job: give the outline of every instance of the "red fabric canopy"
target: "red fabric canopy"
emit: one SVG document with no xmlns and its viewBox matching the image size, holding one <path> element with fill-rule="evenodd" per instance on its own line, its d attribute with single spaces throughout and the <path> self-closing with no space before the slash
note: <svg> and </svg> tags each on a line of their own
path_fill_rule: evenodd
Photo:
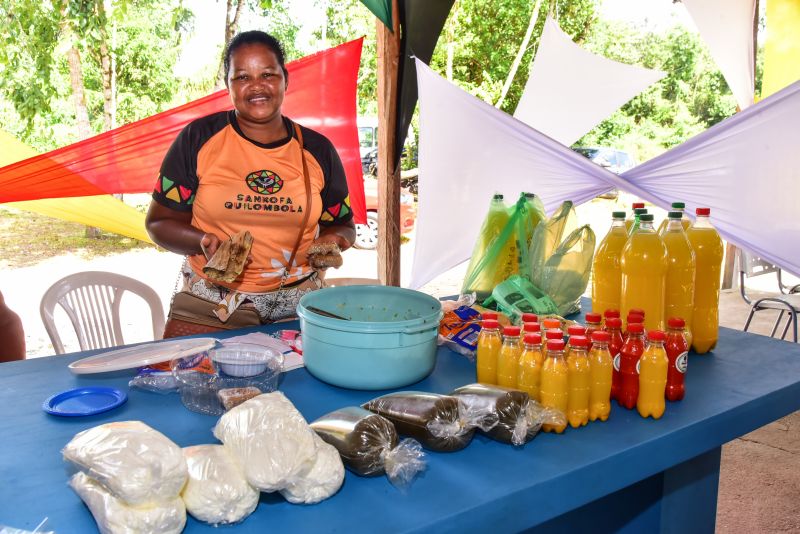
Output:
<svg viewBox="0 0 800 534">
<path fill-rule="evenodd" d="M 62 148 L 0 168 L 0 203 L 16 201 L 122 193 L 148 193 L 152 191 L 162 159 L 180 130 L 192 120 L 219 111 L 233 109 L 226 89 L 203 98 Z M 284 114 L 301 124 L 314 129 L 327 136 L 337 148 L 346 172 L 352 208 L 357 222 L 364 223 L 366 219 L 363 183 L 356 122 L 357 110 L 357 79 L 363 39 L 358 39 L 287 64 L 289 83 L 283 107 Z"/>
</svg>

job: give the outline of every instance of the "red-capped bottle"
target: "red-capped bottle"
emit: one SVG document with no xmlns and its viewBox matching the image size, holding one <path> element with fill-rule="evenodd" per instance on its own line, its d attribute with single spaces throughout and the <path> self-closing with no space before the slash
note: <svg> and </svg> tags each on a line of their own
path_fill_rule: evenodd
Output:
<svg viewBox="0 0 800 534">
<path fill-rule="evenodd" d="M 488 320 L 492 320 L 497 321 L 498 319 L 498 313 L 494 312 L 490 312 L 486 311 L 488 312 L 483 312 L 481 315 L 481 319 L 485 321 Z"/>
<path fill-rule="evenodd" d="M 685 321 L 681 318 L 672 317 L 668 319 L 668 327 L 665 348 L 669 362 L 668 368 L 667 383 L 665 394 L 666 399 L 670 401 L 679 401 L 683 399 L 685 395 L 685 386 L 684 381 L 688 363 L 688 345 L 685 334 Z"/>
<path fill-rule="evenodd" d="M 605 329 L 609 334 L 609 352 L 612 358 L 613 366 L 611 398 L 616 400 L 618 396 L 620 381 L 619 369 L 620 359 L 619 354 L 623 344 L 623 339 L 621 331 L 621 319 L 617 317 L 611 317 L 606 319 L 606 325 Z"/>
<path fill-rule="evenodd" d="M 525 343 L 524 339 L 527 334 L 541 333 L 541 325 L 537 322 L 526 322 L 522 324 L 520 338 L 521 338 L 520 347 L 523 348 Z M 528 315 L 535 315 L 533 314 L 525 314 Z"/>
<path fill-rule="evenodd" d="M 585 327 L 579 324 L 573 324 L 568 327 L 568 333 L 570 337 L 575 336 L 585 336 L 586 331 Z"/>
<path fill-rule="evenodd" d="M 620 318 L 620 310 L 616 309 L 608 309 L 604 311 L 603 315 L 606 320 L 610 318 Z"/>
<path fill-rule="evenodd" d="M 537 323 L 539 322 L 538 315 L 534 313 L 523 313 L 521 317 L 521 323 Z"/>
<path fill-rule="evenodd" d="M 620 381 L 617 401 L 620 406 L 628 409 L 632 409 L 636 406 L 639 390 L 639 373 L 638 369 L 639 361 L 645 349 L 643 333 L 644 331 L 644 325 L 640 323 L 631 323 L 628 327 L 628 338 L 623 345 L 619 355 L 620 359 L 619 367 Z"/>
<path fill-rule="evenodd" d="M 626 329 L 623 335 L 623 340 L 627 339 L 628 335 L 628 327 L 632 324 L 644 324 L 644 314 L 642 313 L 632 311 L 628 315 L 626 319 Z M 647 334 L 643 332 L 643 336 Z"/>
<path fill-rule="evenodd" d="M 602 331 L 602 317 L 600 313 L 590 312 L 585 315 L 586 325 L 585 335 L 590 341 L 590 347 L 591 349 L 592 335 L 595 331 Z"/>
</svg>

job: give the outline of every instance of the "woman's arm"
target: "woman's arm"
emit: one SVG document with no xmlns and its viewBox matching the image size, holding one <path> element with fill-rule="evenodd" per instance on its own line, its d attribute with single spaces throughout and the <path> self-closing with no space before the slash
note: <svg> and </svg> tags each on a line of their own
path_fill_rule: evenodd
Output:
<svg viewBox="0 0 800 534">
<path fill-rule="evenodd" d="M 174 210 L 162 205 L 155 201 L 151 201 L 145 223 L 148 233 L 155 243 L 170 251 L 180 254 L 187 255 L 204 254 L 208 259 L 215 253 L 221 241 L 215 234 L 206 233 L 191 225 L 192 213 Z"/>
<path fill-rule="evenodd" d="M 314 242 L 316 244 L 327 242 L 332 242 L 337 244 L 342 251 L 351 247 L 356 238 L 356 233 L 354 224 L 351 220 L 345 223 L 328 226 L 321 226 L 319 236 Z"/>
</svg>

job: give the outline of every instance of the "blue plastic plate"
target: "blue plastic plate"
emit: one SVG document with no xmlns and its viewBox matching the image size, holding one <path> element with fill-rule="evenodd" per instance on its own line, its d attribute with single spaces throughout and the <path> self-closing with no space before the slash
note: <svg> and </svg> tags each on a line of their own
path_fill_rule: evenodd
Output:
<svg viewBox="0 0 800 534">
<path fill-rule="evenodd" d="M 124 404 L 127 400 L 127 394 L 119 389 L 107 387 L 92 386 L 73 389 L 56 394 L 48 398 L 42 405 L 43 411 L 53 415 L 70 417 L 87 416 L 105 412 Z"/>
</svg>

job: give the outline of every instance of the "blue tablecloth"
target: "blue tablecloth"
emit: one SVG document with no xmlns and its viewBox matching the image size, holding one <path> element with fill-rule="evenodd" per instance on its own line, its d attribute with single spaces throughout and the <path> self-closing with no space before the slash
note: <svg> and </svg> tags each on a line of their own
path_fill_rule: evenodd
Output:
<svg viewBox="0 0 800 534">
<path fill-rule="evenodd" d="M 609 420 L 559 435 L 541 434 L 523 448 L 515 448 L 477 436 L 466 449 L 453 453 L 427 453 L 428 470 L 405 492 L 397 491 L 384 477 L 362 478 L 348 472 L 340 493 L 313 507 L 288 504 L 278 495 L 264 495 L 255 513 L 241 524 L 230 528 L 236 532 L 357 531 L 516 531 L 542 523 L 671 468 L 795 410 L 800 409 L 800 345 L 721 328 L 719 345 L 712 355 L 690 355 L 685 401 L 669 404 L 662 420 L 644 419 L 615 405 Z M 78 432 L 108 421 L 142 420 L 182 446 L 217 442 L 210 432 L 217 419 L 186 411 L 176 394 L 162 395 L 131 389 L 127 404 L 108 413 L 82 418 L 60 418 L 43 413 L 40 405 L 51 394 L 78 386 L 105 385 L 126 389 L 133 372 L 77 376 L 68 371 L 67 364 L 89 354 L 85 353 L 0 364 L 0 418 L 3 423 L 0 444 L 0 524 L 32 530 L 43 518 L 48 517 L 47 527 L 61 533 L 94 531 L 95 524 L 88 510 L 66 484 L 71 470 L 62 460 L 60 449 Z M 303 368 L 284 374 L 280 387 L 309 421 L 337 408 L 362 403 L 382 392 L 347 391 L 318 381 Z M 440 349 L 434 373 L 409 389 L 444 393 L 474 380 L 474 364 L 446 349 Z M 186 532 L 220 532 L 189 518 Z"/>
</svg>

